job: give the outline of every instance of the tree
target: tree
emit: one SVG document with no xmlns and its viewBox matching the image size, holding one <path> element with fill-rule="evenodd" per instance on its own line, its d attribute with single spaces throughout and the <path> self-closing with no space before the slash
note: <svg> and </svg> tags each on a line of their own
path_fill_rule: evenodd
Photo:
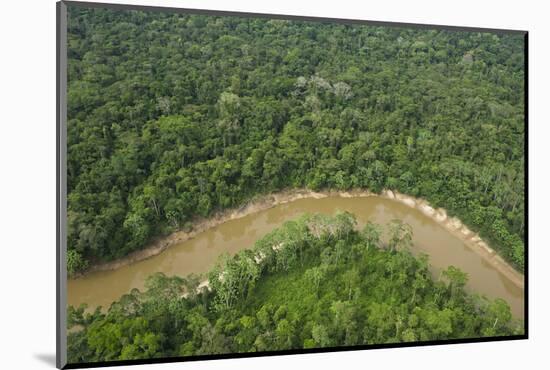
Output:
<svg viewBox="0 0 550 370">
<path fill-rule="evenodd" d="M 509 305 L 503 300 L 498 298 L 491 302 L 490 302 L 487 308 L 487 313 L 488 325 L 483 330 L 483 335 L 490 336 L 495 335 L 503 330 L 506 330 L 506 323 L 509 323 L 512 317 Z"/>
<path fill-rule="evenodd" d="M 280 348 L 284 349 L 289 348 L 293 348 L 294 336 L 294 327 L 287 319 L 283 319 L 278 322 L 277 327 L 275 331 Z"/>
<path fill-rule="evenodd" d="M 269 192 L 300 188 L 331 191 L 358 187 L 376 194 L 386 188 L 426 199 L 433 207 L 441 207 L 491 243 L 499 255 L 521 271 L 525 265 L 524 154 L 524 36 L 382 27 L 192 15 L 170 16 L 152 12 L 115 12 L 111 10 L 68 7 L 67 219 L 68 273 L 77 275 L 92 265 L 114 260 L 146 246 L 149 241 L 181 227 L 187 229 L 200 219 L 241 206 Z M 160 278 L 143 292 L 130 291 L 102 312 L 90 314 L 73 309 L 68 358 L 80 362 L 147 356 L 272 350 L 281 347 L 317 346 L 312 329 L 323 326 L 330 341 L 320 340 L 324 330 L 318 329 L 319 342 L 334 345 L 507 335 L 524 330 L 509 320 L 503 305 L 475 301 L 464 289 L 466 277 L 450 270 L 445 283 L 433 281 L 426 262 L 405 251 L 413 240 L 406 226 L 390 225 L 388 249 L 378 249 L 381 234 L 374 227 L 357 234 L 355 221 L 345 215 L 338 217 L 315 217 L 268 236 L 250 253 L 228 258 L 225 265 L 216 266 L 211 290 L 194 291 L 198 280 Z M 345 329 L 333 325 L 332 303 L 352 301 L 357 309 Z M 275 334 L 281 320 L 293 327 L 294 338 Z M 313 295 L 315 274 L 304 271 L 321 267 L 326 272 Z M 242 325 L 238 319 L 245 316 L 257 321 L 258 332 Z M 345 272 L 358 270 L 359 281 Z M 275 310 L 284 301 L 287 312 Z"/>
<path fill-rule="evenodd" d="M 442 274 L 450 285 L 432 279 L 426 255 L 417 257 L 405 250 L 371 249 L 367 258 L 354 258 L 350 244 L 366 245 L 369 234 L 351 229 L 348 234 L 336 232 L 342 220 L 337 217 L 306 215 L 295 222 L 286 224 L 257 242 L 255 250 L 244 250 L 232 256 L 224 255 L 209 274 L 210 290 L 195 291 L 199 281 L 196 276 L 170 277 L 157 273 L 148 278 L 143 292 L 135 289 L 115 302 L 103 313 L 100 308 L 86 314 L 86 306 L 68 309 L 68 324 L 71 329 L 68 339 L 68 357 L 77 362 L 164 357 L 176 354 L 184 356 L 255 351 L 266 351 L 356 345 L 360 343 L 388 343 L 509 335 L 522 332 L 522 327 L 512 319 L 509 306 L 503 301 L 476 297 L 465 291 L 466 275 L 452 266 Z M 289 244 L 303 242 L 304 264 L 292 263 L 286 271 L 269 267 L 278 263 L 274 258 L 262 260 L 260 265 L 254 258 L 263 246 L 268 246 L 275 255 L 283 249 L 273 250 L 273 243 Z M 335 256 L 335 244 L 343 245 L 339 263 L 326 264 L 325 251 Z M 327 232 L 313 238 L 311 233 L 320 227 Z"/>
<path fill-rule="evenodd" d="M 357 223 L 354 215 L 348 212 L 340 212 L 336 214 L 333 222 L 336 229 L 336 233 L 337 237 L 343 237 L 347 240 L 354 229 Z"/>
<path fill-rule="evenodd" d="M 72 275 L 79 271 L 85 270 L 88 265 L 88 261 L 84 260 L 81 254 L 77 251 L 73 249 L 69 249 L 67 252 L 67 270 L 69 275 Z"/>
<path fill-rule="evenodd" d="M 68 114 L 67 137 L 68 246 L 88 262 L 104 263 L 146 246 L 149 239 L 194 222 L 199 217 L 241 205 L 266 192 L 288 188 L 335 189 L 363 188 L 375 193 L 387 188 L 418 196 L 452 213 L 498 248 L 498 253 L 520 270 L 524 264 L 524 165 L 523 39 L 518 35 L 502 35 L 496 40 L 489 34 L 438 32 L 354 26 L 352 31 L 339 24 L 304 24 L 263 20 L 252 25 L 247 19 L 202 16 L 166 18 L 159 14 L 129 14 L 73 8 L 69 11 L 68 48 Z M 87 267 L 77 263 L 73 267 L 79 271 Z"/>
<path fill-rule="evenodd" d="M 327 347 L 331 346 L 332 342 L 325 326 L 324 326 L 320 324 L 318 325 L 314 325 L 312 329 L 311 334 L 315 344 L 319 347 Z"/>
<path fill-rule="evenodd" d="M 378 247 L 380 243 L 381 230 L 380 226 L 369 221 L 364 227 L 362 231 L 362 235 L 363 237 L 366 241 L 367 250 L 371 247 Z"/>
<path fill-rule="evenodd" d="M 306 280 L 311 284 L 312 289 L 315 293 L 318 296 L 319 292 L 320 285 L 325 277 L 326 273 L 326 269 L 322 267 L 313 267 L 305 271 L 304 275 Z"/>
<path fill-rule="evenodd" d="M 122 360 L 135 359 L 149 359 L 157 357 L 157 354 L 161 347 L 161 344 L 159 336 L 153 333 L 147 333 L 143 335 L 137 333 L 133 339 L 133 343 L 127 344 L 123 347 L 119 358 Z"/>
<path fill-rule="evenodd" d="M 348 301 L 344 302 L 340 301 L 336 301 L 331 304 L 330 310 L 334 318 L 333 322 L 336 332 L 344 334 L 344 344 L 348 345 L 357 344 L 358 340 L 358 335 L 357 331 L 356 318 L 357 313 L 356 308 L 353 303 Z"/>
<path fill-rule="evenodd" d="M 129 232 L 132 238 L 134 245 L 140 245 L 144 243 L 148 238 L 150 233 L 150 229 L 148 224 L 146 220 L 140 215 L 135 213 L 130 213 L 127 217 L 123 225 L 125 229 Z"/>
<path fill-rule="evenodd" d="M 451 293 L 454 298 L 458 293 L 463 291 L 462 289 L 466 285 L 468 278 L 468 274 L 453 266 L 449 266 L 447 269 L 442 271 L 442 275 L 449 280 L 449 286 Z"/>
<path fill-rule="evenodd" d="M 206 194 L 202 194 L 201 196 L 200 194 L 197 210 L 200 215 L 204 217 L 206 217 L 210 212 L 212 208 L 211 200 L 209 196 Z"/>
<path fill-rule="evenodd" d="M 343 279 L 345 284 L 346 290 L 348 293 L 348 300 L 351 300 L 352 296 L 353 289 L 358 286 L 360 285 L 360 275 L 358 271 L 359 270 L 354 269 L 346 271 L 343 275 Z"/>
<path fill-rule="evenodd" d="M 388 226 L 389 236 L 389 240 L 388 245 L 390 250 L 393 251 L 400 249 L 409 249 L 412 245 L 412 229 L 410 225 L 404 223 L 400 220 L 392 220 Z"/>
<path fill-rule="evenodd" d="M 240 100 L 238 96 L 230 92 L 223 92 L 220 96 L 217 105 L 220 119 L 219 124 L 220 129 L 222 133 L 224 148 L 227 144 L 227 138 L 231 139 L 239 130 L 240 111 Z"/>
</svg>

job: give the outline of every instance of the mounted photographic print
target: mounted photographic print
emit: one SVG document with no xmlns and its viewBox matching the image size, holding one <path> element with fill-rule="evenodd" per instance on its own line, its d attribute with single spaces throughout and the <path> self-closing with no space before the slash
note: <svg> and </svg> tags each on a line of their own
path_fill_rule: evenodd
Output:
<svg viewBox="0 0 550 370">
<path fill-rule="evenodd" d="M 58 368 L 70 368 L 473 342 L 527 338 L 527 217 L 526 170 L 527 122 L 526 69 L 527 32 L 468 28 L 76 2 L 58 2 Z"/>
</svg>

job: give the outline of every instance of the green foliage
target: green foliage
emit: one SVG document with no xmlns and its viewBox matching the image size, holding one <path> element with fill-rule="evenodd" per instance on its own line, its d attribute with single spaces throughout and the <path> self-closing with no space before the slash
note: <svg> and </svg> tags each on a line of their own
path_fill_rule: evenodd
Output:
<svg viewBox="0 0 550 370">
<path fill-rule="evenodd" d="M 88 264 L 88 261 L 83 259 L 81 254 L 77 251 L 73 249 L 69 249 L 67 253 L 67 271 L 69 275 L 71 275 L 86 268 Z"/>
<path fill-rule="evenodd" d="M 288 188 L 337 189 L 365 188 L 379 193 L 384 187 L 427 199 L 433 206 L 442 207 L 489 240 L 501 255 L 521 270 L 524 264 L 524 172 L 523 39 L 514 35 L 305 22 L 69 7 L 68 52 L 68 274 L 85 270 L 90 263 L 115 259 L 145 246 L 152 238 L 190 224 L 193 220 L 230 207 L 238 207 L 259 194 Z M 354 216 L 344 212 L 334 217 L 314 215 L 291 221 L 236 256 L 223 255 L 208 275 L 210 289 L 198 290 L 198 276 L 168 277 L 158 273 L 148 278 L 145 292 L 133 290 L 112 304 L 108 311 L 85 312 L 85 306 L 68 308 L 68 358 L 71 363 L 176 356 L 509 335 L 523 332 L 523 324 L 513 321 L 507 302 L 474 296 L 463 290 L 468 276 L 453 266 L 441 272 L 441 281 L 432 279 L 425 256 L 413 257 L 408 250 L 412 239 L 412 228 L 397 219 L 386 226 L 388 247 L 381 245 L 382 227 L 369 223 L 358 233 Z"/>
<path fill-rule="evenodd" d="M 405 249 L 409 249 L 412 245 L 412 229 L 410 225 L 404 223 L 400 220 L 392 220 L 389 225 L 389 246 L 390 250 Z"/>
<path fill-rule="evenodd" d="M 468 276 L 453 266 L 441 273 L 447 283 L 433 280 L 426 256 L 415 257 L 406 249 L 398 248 L 392 249 L 384 248 L 376 236 L 383 228 L 370 223 L 361 233 L 348 226 L 355 224 L 355 217 L 347 212 L 336 216 L 308 215 L 286 224 L 258 241 L 253 248 L 241 251 L 234 256 L 223 255 L 209 275 L 210 289 L 192 293 L 198 286 L 196 277 L 167 277 L 160 273 L 148 277 L 145 292 L 134 291 L 115 302 L 105 315 L 98 310 L 91 314 L 84 314 L 85 305 L 77 309 L 69 308 L 69 322 L 71 326 L 78 325 L 80 329 L 69 333 L 69 360 L 73 362 L 162 357 L 326 347 L 510 335 L 523 332 L 523 324 L 512 319 L 509 306 L 502 299 L 492 300 L 467 293 L 464 289 Z M 406 225 L 396 221 L 388 225 L 387 229 L 400 232 L 407 229 Z M 277 256 L 285 256 L 283 262 L 266 254 L 268 248 Z"/>
<path fill-rule="evenodd" d="M 295 187 L 346 189 L 365 188 L 375 192 L 388 188 L 428 199 L 433 205 L 444 207 L 487 238 L 502 256 L 522 270 L 524 261 L 523 38 L 515 35 L 289 21 L 69 7 L 68 33 L 68 192 L 70 272 L 86 269 L 86 261 L 100 262 L 114 259 L 144 246 L 151 238 L 170 231 L 198 216 L 206 217 L 219 210 L 239 206 L 257 194 Z"/>
</svg>

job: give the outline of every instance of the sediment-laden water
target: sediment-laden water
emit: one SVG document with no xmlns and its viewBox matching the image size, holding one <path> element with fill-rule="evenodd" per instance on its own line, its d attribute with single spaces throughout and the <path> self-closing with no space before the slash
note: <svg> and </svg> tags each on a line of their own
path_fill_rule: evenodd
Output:
<svg viewBox="0 0 550 370">
<path fill-rule="evenodd" d="M 500 297 L 507 301 L 511 307 L 514 316 L 522 318 L 524 310 L 524 296 L 523 287 L 519 286 L 485 258 L 474 250 L 466 237 L 450 231 L 438 221 L 415 208 L 398 201 L 379 196 L 359 197 L 328 196 L 320 199 L 311 198 L 299 199 L 219 224 L 199 233 L 193 238 L 171 246 L 156 256 L 108 271 L 96 271 L 79 278 L 68 280 L 68 304 L 77 306 L 81 303 L 86 303 L 91 307 L 101 306 L 106 307 L 133 288 L 143 289 L 145 277 L 156 272 L 184 276 L 190 273 L 203 273 L 208 271 L 214 264 L 218 256 L 224 252 L 235 253 L 239 250 L 253 246 L 254 242 L 282 224 L 287 220 L 294 219 L 304 213 L 318 213 L 333 214 L 339 211 L 347 211 L 355 214 L 360 227 L 369 221 L 384 225 L 393 219 L 400 219 L 412 226 L 413 232 L 413 253 L 425 253 L 429 255 L 434 274 L 450 265 L 458 267 L 469 275 L 468 290 L 493 298 Z"/>
</svg>

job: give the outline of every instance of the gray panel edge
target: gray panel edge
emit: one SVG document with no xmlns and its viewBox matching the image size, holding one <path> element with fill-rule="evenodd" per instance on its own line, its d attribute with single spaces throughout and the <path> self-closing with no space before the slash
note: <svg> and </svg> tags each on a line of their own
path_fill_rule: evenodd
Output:
<svg viewBox="0 0 550 370">
<path fill-rule="evenodd" d="M 67 273 L 66 264 L 67 242 L 67 193 L 67 168 L 66 164 L 67 150 L 67 45 L 67 5 L 63 2 L 56 2 L 56 9 L 57 22 L 56 59 L 57 92 L 56 101 L 56 128 L 57 134 L 56 157 L 57 163 L 56 190 L 57 210 L 56 224 L 57 228 L 56 237 L 56 293 L 56 368 L 63 368 L 67 363 L 67 337 L 66 328 L 67 312 L 66 308 L 67 302 Z"/>
</svg>

